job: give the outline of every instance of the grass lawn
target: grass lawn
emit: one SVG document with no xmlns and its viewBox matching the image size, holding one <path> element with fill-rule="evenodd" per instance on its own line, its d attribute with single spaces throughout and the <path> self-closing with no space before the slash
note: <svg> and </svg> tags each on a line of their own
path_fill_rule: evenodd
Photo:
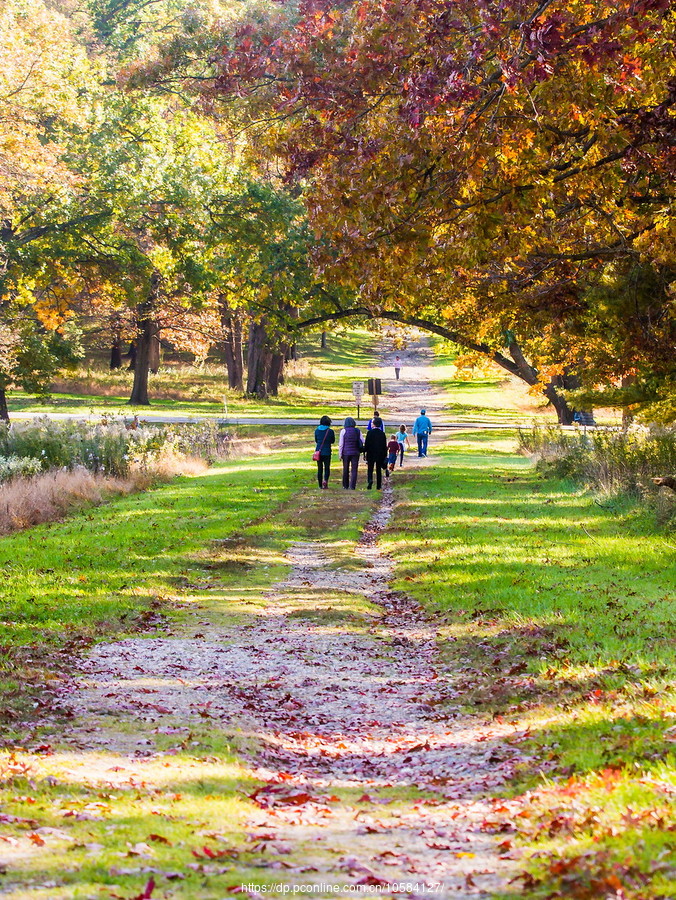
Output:
<svg viewBox="0 0 676 900">
<path fill-rule="evenodd" d="M 381 367 L 378 358 L 380 335 L 363 328 L 331 331 L 327 336 L 327 349 L 321 349 L 319 334 L 303 334 L 298 345 L 298 360 L 288 365 L 285 384 L 280 387 L 279 396 L 265 400 L 246 397 L 227 388 L 227 374 L 224 366 L 213 363 L 201 367 L 167 362 L 156 375 L 150 375 L 151 407 L 133 408 L 127 403 L 132 383 L 132 373 L 124 369 L 112 372 L 100 361 L 56 381 L 50 398 L 44 402 L 18 390 L 9 393 L 9 413 L 69 413 L 122 415 L 139 414 L 193 415 L 223 417 L 226 412 L 234 420 L 237 416 L 309 418 L 325 411 L 337 419 L 356 412 L 352 389 L 352 381 L 364 381 L 369 377 L 391 378 L 391 368 Z M 448 400 L 445 414 L 461 421 L 513 422 L 515 418 L 528 424 L 535 418 L 553 419 L 552 411 L 535 398 L 528 395 L 523 384 L 494 367 L 486 374 L 476 374 L 469 380 L 457 377 L 453 363 L 454 355 L 446 343 L 431 337 L 436 354 L 432 361 L 433 382 L 444 390 Z"/>
<path fill-rule="evenodd" d="M 12 535 L 0 540 L 0 564 L 3 570 L 0 675 L 3 726 L 0 747 L 0 860 L 11 860 L 8 873 L 0 863 L 0 892 L 13 900 L 141 896 L 154 873 L 162 872 L 163 896 L 185 900 L 223 897 L 224 885 L 240 883 L 236 859 L 242 852 L 248 876 L 266 884 L 275 874 L 251 866 L 257 850 L 246 846 L 245 822 L 256 810 L 248 795 L 258 784 L 238 757 L 251 739 L 210 719 L 159 726 L 150 718 L 117 719 L 103 713 L 72 722 L 58 698 L 57 686 L 66 687 L 77 656 L 92 642 L 140 634 L 149 637 L 189 633 L 216 627 L 226 634 L 235 625 L 252 621 L 264 591 L 286 574 L 285 550 L 293 541 L 330 534 L 334 542 L 355 541 L 377 498 L 365 492 L 347 495 L 334 484 L 328 493 L 311 490 L 315 471 L 306 448 L 286 448 L 222 465 L 199 477 L 178 479 L 168 485 L 71 516 L 63 522 Z M 125 774 L 126 758 L 107 751 L 105 737 L 98 752 L 90 734 L 108 736 L 128 746 L 128 756 L 139 756 L 136 775 Z M 143 760 L 143 746 L 153 745 L 152 759 Z"/>
<path fill-rule="evenodd" d="M 328 335 L 327 349 L 321 350 L 319 334 L 304 335 L 298 345 L 299 360 L 289 364 L 285 385 L 281 385 L 279 396 L 264 401 L 246 398 L 227 387 L 227 373 L 223 366 L 209 363 L 203 367 L 172 364 L 164 365 L 156 375 L 151 374 L 149 388 L 152 406 L 135 409 L 127 404 L 133 378 L 132 373 L 124 369 L 111 372 L 102 363 L 57 381 L 52 396 L 43 403 L 19 390 L 9 393 L 9 412 L 110 413 L 128 415 L 134 411 L 173 415 L 203 415 L 220 417 L 224 415 L 226 399 L 228 413 L 262 417 L 281 416 L 302 418 L 315 416 L 319 408 L 326 407 L 329 412 L 341 410 L 346 414 L 353 411 L 352 381 L 364 379 L 371 375 L 378 341 L 377 335 L 365 329 L 354 328 L 348 331 L 334 331 Z"/>
<path fill-rule="evenodd" d="M 506 847 L 526 852 L 520 896 L 594 898 L 608 896 L 651 898 L 676 896 L 676 779 L 674 677 L 676 673 L 676 578 L 674 538 L 658 532 L 648 514 L 627 503 L 596 504 L 590 495 L 570 483 L 547 481 L 511 449 L 511 440 L 493 435 L 459 435 L 434 457 L 436 465 L 413 477 L 405 475 L 393 526 L 384 539 L 397 564 L 397 586 L 422 602 L 439 621 L 443 658 L 461 706 L 515 724 L 514 741 L 532 753 L 532 764 L 521 769 L 511 788 L 521 812 L 505 824 Z"/>
<path fill-rule="evenodd" d="M 196 899 L 224 897 L 224 885 L 239 885 L 241 870 L 260 884 L 278 880 L 274 871 L 258 870 L 245 836 L 255 778 L 240 757 L 253 739 L 205 718 L 193 727 L 162 727 L 139 718 L 114 721 L 104 713 L 73 725 L 57 698 L 76 657 L 89 643 L 142 632 L 152 637 L 218 627 L 222 632 L 250 622 L 267 589 L 286 573 L 285 549 L 296 539 L 330 541 L 342 565 L 378 497 L 364 491 L 346 494 L 334 482 L 328 494 L 315 490 L 308 450 L 286 439 L 275 452 L 230 462 L 199 477 L 178 479 L 171 484 L 8 537 L 0 541 L 3 616 L 0 627 L 3 740 L 0 755 L 0 855 L 12 860 L 0 891 L 13 900 L 71 900 L 96 896 L 139 897 L 154 870 L 162 873 L 163 895 Z M 396 471 L 396 514 L 381 541 L 396 563 L 396 587 L 420 600 L 436 623 L 450 704 L 513 726 L 512 742 L 532 760 L 518 768 L 505 796 L 503 818 L 486 826 L 500 832 L 502 850 L 516 858 L 522 873 L 513 886 L 518 897 L 647 900 L 676 896 L 676 790 L 673 603 L 676 598 L 674 537 L 657 530 L 647 513 L 630 504 L 597 502 L 570 482 L 546 480 L 518 455 L 508 433 L 454 435 L 443 448 L 436 441 L 428 469 Z M 120 755 L 92 748 L 91 733 L 127 740 L 130 756 L 147 743 L 157 751 L 137 765 L 142 775 L 111 774 L 106 788 L 91 773 L 118 773 Z M 332 611 L 328 626 L 360 621 L 361 607 Z M 328 616 L 319 598 L 317 607 L 296 614 Z"/>
</svg>

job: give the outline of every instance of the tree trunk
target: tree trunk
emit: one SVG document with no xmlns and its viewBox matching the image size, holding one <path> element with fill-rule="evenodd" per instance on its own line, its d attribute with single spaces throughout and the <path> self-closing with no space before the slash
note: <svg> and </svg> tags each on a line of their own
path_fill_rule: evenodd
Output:
<svg viewBox="0 0 676 900">
<path fill-rule="evenodd" d="M 266 380 L 268 373 L 271 354 L 267 344 L 267 338 L 266 323 L 264 319 L 260 323 L 252 322 L 250 326 L 247 354 L 247 393 L 263 398 L 267 397 L 267 385 Z"/>
<path fill-rule="evenodd" d="M 229 387 L 239 391 L 243 391 L 243 367 L 242 326 L 241 314 L 229 307 L 225 298 L 221 296 L 219 300 L 220 316 L 223 335 L 223 354 L 228 373 L 228 379 Z"/>
<path fill-rule="evenodd" d="M 135 341 L 136 347 L 136 355 L 134 371 L 134 380 L 129 403 L 133 405 L 141 405 L 145 406 L 150 404 L 148 393 L 148 380 L 151 358 L 151 351 L 153 339 L 157 336 L 157 327 L 153 319 L 160 282 L 159 273 L 154 272 L 151 277 L 150 291 L 147 299 L 137 306 L 137 333 Z"/>
<path fill-rule="evenodd" d="M 634 422 L 635 414 L 625 406 L 624 406 L 622 410 L 622 426 L 625 431 Z M 627 388 L 636 383 L 636 376 L 632 374 L 623 376 L 621 380 L 621 388 Z"/>
<path fill-rule="evenodd" d="M 113 370 L 120 369 L 122 365 L 122 353 L 121 338 L 119 334 L 113 334 L 113 338 L 111 346 L 110 361 L 110 369 Z"/>
<path fill-rule="evenodd" d="M 284 363 L 284 352 L 274 352 L 270 357 L 267 385 L 268 391 L 272 396 L 277 396 L 279 386 L 283 379 L 282 375 Z"/>
<path fill-rule="evenodd" d="M 0 420 L 10 423 L 7 399 L 6 392 L 6 388 L 4 386 L 0 388 Z"/>
<path fill-rule="evenodd" d="M 157 374 L 159 370 L 161 361 L 161 347 L 159 333 L 159 328 L 155 327 L 155 331 L 150 340 L 149 351 L 149 369 L 152 374 Z"/>
<path fill-rule="evenodd" d="M 553 377 L 545 388 L 543 392 L 556 411 L 559 424 L 567 425 L 572 424 L 574 411 L 556 388 L 572 389 L 579 385 L 579 381 L 574 375 L 560 377 Z M 526 359 L 520 346 L 511 333 L 508 333 L 508 350 L 517 367 L 516 375 L 530 385 L 536 384 L 538 380 L 538 372 Z"/>
<path fill-rule="evenodd" d="M 233 363 L 232 378 L 229 373 L 229 383 L 232 388 L 239 391 L 243 391 L 244 360 L 243 357 L 243 326 L 241 313 L 237 313 L 233 318 L 232 329 L 232 337 Z"/>
<path fill-rule="evenodd" d="M 562 395 L 558 392 L 557 387 L 561 386 L 558 382 L 559 378 L 553 378 L 545 388 L 543 392 L 557 413 L 558 423 L 562 425 L 570 425 L 573 423 L 574 411 L 568 404 Z"/>
<path fill-rule="evenodd" d="M 321 335 L 320 345 L 321 349 L 326 349 L 327 345 L 327 340 L 326 338 L 327 334 L 326 330 L 322 330 Z"/>
</svg>

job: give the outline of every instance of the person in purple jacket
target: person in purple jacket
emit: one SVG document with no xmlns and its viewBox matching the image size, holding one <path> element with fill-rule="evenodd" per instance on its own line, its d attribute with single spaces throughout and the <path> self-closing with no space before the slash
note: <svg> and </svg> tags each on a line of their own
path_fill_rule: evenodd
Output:
<svg viewBox="0 0 676 900">
<path fill-rule="evenodd" d="M 339 455 L 343 463 L 343 489 L 356 490 L 359 458 L 363 449 L 363 443 L 360 430 L 356 426 L 355 420 L 351 417 L 347 417 L 339 437 Z"/>
</svg>

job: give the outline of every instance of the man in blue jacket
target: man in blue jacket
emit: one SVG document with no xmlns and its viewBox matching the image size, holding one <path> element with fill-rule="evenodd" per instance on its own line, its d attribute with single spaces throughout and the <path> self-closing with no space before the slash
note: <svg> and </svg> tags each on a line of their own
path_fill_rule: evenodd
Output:
<svg viewBox="0 0 676 900">
<path fill-rule="evenodd" d="M 413 426 L 413 435 L 417 437 L 418 457 L 427 457 L 428 438 L 432 431 L 432 424 L 426 413 L 426 409 L 421 409 L 420 414 L 416 419 Z"/>
</svg>

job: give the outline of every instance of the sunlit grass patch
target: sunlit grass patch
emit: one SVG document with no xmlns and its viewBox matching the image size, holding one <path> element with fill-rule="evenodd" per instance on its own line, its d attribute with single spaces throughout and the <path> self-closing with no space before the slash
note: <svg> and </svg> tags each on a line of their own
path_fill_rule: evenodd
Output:
<svg viewBox="0 0 676 900">
<path fill-rule="evenodd" d="M 372 332 L 358 327 L 345 330 L 333 329 L 328 338 L 326 350 L 321 348 L 319 334 L 304 334 L 297 346 L 300 358 L 288 364 L 284 384 L 280 386 L 279 396 L 263 400 L 245 396 L 229 388 L 226 367 L 214 361 L 200 367 L 171 361 L 161 367 L 158 373 L 149 375 L 150 407 L 131 408 L 127 405 L 134 374 L 126 369 L 110 371 L 103 361 L 83 368 L 76 374 L 56 381 L 51 398 L 41 401 L 19 390 L 10 392 L 9 401 L 10 412 L 91 412 L 127 415 L 137 411 L 142 418 L 144 412 L 164 413 L 168 415 L 201 415 L 222 417 L 227 410 L 228 415 L 314 417 L 320 408 L 331 415 L 347 414 L 353 410 L 352 381 L 373 375 L 373 363 L 379 336 Z"/>
<path fill-rule="evenodd" d="M 239 532 L 251 522 L 269 515 L 284 504 L 305 478 L 297 468 L 293 451 L 250 464 L 237 462 L 217 468 L 196 480 L 182 477 L 167 485 L 81 513 L 51 527 L 41 526 L 3 538 L 0 544 L 0 565 L 4 577 L 0 590 L 4 613 L 0 625 L 0 681 L 3 687 L 3 712 L 9 719 L 28 700 L 41 692 L 50 671 L 57 672 L 70 665 L 73 656 L 91 641 L 161 623 L 162 616 L 180 617 L 181 611 L 175 600 L 177 585 L 194 579 L 194 555 L 207 543 Z M 207 578 L 209 573 L 201 572 L 198 577 Z"/>
<path fill-rule="evenodd" d="M 125 896 L 140 892 L 151 876 L 167 890 L 179 883 L 178 897 L 218 896 L 225 876 L 242 852 L 242 828 L 255 808 L 245 795 L 256 783 L 228 751 L 210 746 L 206 736 L 195 734 L 181 743 L 186 732 L 173 738 L 178 752 L 133 762 L 110 753 L 55 753 L 36 762 L 32 756 L 29 777 L 16 776 L 6 788 L 3 806 L 5 815 L 18 817 L 7 855 L 13 865 L 4 879 L 3 895 L 13 897 L 56 897 L 73 898 L 98 895 L 104 886 L 124 885 Z M 220 860 L 210 873 L 205 846 Z M 20 886 L 11 870 L 20 864 Z M 18 764 L 23 756 L 13 756 Z"/>
<path fill-rule="evenodd" d="M 520 896 L 595 898 L 610 896 L 652 898 L 676 896 L 676 873 L 671 864 L 676 844 L 676 764 L 673 737 L 676 709 L 672 688 L 676 666 L 673 608 L 676 597 L 673 550 L 655 531 L 653 521 L 628 502 L 605 509 L 572 483 L 546 480 L 517 457 L 492 451 L 490 438 L 462 436 L 451 440 L 435 460 L 438 464 L 401 483 L 393 523 L 383 541 L 397 562 L 397 587 L 417 598 L 436 619 L 440 636 L 440 666 L 453 688 L 452 703 L 513 724 L 516 744 L 530 754 L 530 762 L 518 768 L 510 788 L 524 813 L 512 820 L 518 846 L 527 850 L 527 873 L 515 887 Z"/>
</svg>

